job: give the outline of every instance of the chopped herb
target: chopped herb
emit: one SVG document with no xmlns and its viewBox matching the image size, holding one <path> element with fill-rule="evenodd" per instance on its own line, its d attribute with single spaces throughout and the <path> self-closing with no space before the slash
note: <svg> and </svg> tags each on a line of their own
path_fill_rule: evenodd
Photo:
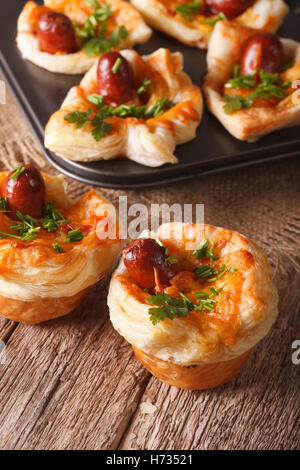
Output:
<svg viewBox="0 0 300 470">
<path fill-rule="evenodd" d="M 187 21 L 191 21 L 193 18 L 193 16 L 197 14 L 199 9 L 203 4 L 201 0 L 196 2 L 191 2 L 187 4 L 186 3 L 182 3 L 178 5 L 175 9 L 177 13 L 184 17 Z"/>
<path fill-rule="evenodd" d="M 245 98 L 241 95 L 232 96 L 225 94 L 222 100 L 226 102 L 224 106 L 224 110 L 226 114 L 230 114 L 231 112 L 249 108 L 253 105 L 254 99 L 258 98 L 267 99 L 274 97 L 282 100 L 285 96 L 284 89 L 290 85 L 290 81 L 283 82 L 278 73 L 269 73 L 259 70 L 259 71 L 247 76 L 236 76 L 227 82 L 225 88 L 238 88 L 250 89 L 255 76 L 259 74 L 260 81 L 251 93 Z"/>
<path fill-rule="evenodd" d="M 64 253 L 64 249 L 57 243 L 53 243 L 53 249 L 59 253 Z"/>
<path fill-rule="evenodd" d="M 151 80 L 146 77 L 147 78 L 144 78 L 140 86 L 137 91 L 137 95 L 139 95 L 139 96 L 145 93 L 148 87 L 152 84 Z"/>
<path fill-rule="evenodd" d="M 112 32 L 108 38 L 106 37 L 107 27 L 106 23 L 103 23 L 96 37 L 91 38 L 86 42 L 82 48 L 86 53 L 87 55 L 91 57 L 99 53 L 103 54 L 108 52 L 115 48 L 125 39 L 126 39 L 129 33 L 125 26 L 121 26 L 117 29 Z"/>
<path fill-rule="evenodd" d="M 53 200 L 47 203 L 43 208 L 43 215 L 44 221 L 43 219 L 42 227 L 49 232 L 55 231 L 59 227 L 61 223 L 69 223 L 72 221 L 69 219 L 65 219 L 60 212 L 58 212 L 54 207 L 55 201 L 53 198 Z"/>
<path fill-rule="evenodd" d="M 66 114 L 63 119 L 69 123 L 76 123 L 76 129 L 80 129 L 81 128 L 88 122 L 89 122 L 92 112 L 91 108 L 90 110 L 89 108 L 87 112 L 76 111 Z"/>
<path fill-rule="evenodd" d="M 157 101 L 152 105 L 146 108 L 145 113 L 145 117 L 157 117 L 161 115 L 165 110 L 169 109 L 174 106 L 174 102 L 173 104 L 168 98 L 163 97 Z"/>
<path fill-rule="evenodd" d="M 166 261 L 170 264 L 174 264 L 178 262 L 178 260 L 176 258 L 172 256 L 168 256 L 166 259 Z"/>
<path fill-rule="evenodd" d="M 23 215 L 19 210 L 15 213 L 22 223 L 21 223 L 14 221 L 9 229 L 16 232 L 19 232 L 20 239 L 24 241 L 30 241 L 36 238 L 37 237 L 37 233 L 41 230 L 40 222 L 29 215 Z"/>
<path fill-rule="evenodd" d="M 235 268 L 230 267 L 229 269 L 228 267 L 228 272 L 230 272 L 232 274 L 236 272 L 238 270 Z"/>
<path fill-rule="evenodd" d="M 20 165 L 20 166 L 14 169 L 12 174 L 11 174 L 10 178 L 15 180 L 16 179 L 25 171 L 25 169 L 23 165 Z"/>
<path fill-rule="evenodd" d="M 160 322 L 168 318 L 172 320 L 176 317 L 180 317 L 183 318 L 187 316 L 189 311 L 185 300 L 173 298 L 168 294 L 157 292 L 156 295 L 150 296 L 145 300 L 152 304 L 158 306 L 158 308 L 149 308 L 148 312 L 150 316 L 150 319 L 153 325 L 155 325 Z"/>
<path fill-rule="evenodd" d="M 2 198 L 1 196 L 0 198 L 0 212 L 8 212 L 7 209 L 8 198 L 6 197 Z"/>
<path fill-rule="evenodd" d="M 122 62 L 122 59 L 119 57 L 118 57 L 113 66 L 112 69 L 113 74 L 116 74 L 117 73 L 120 66 Z"/>
<path fill-rule="evenodd" d="M 104 104 L 104 99 L 102 95 L 96 94 L 88 94 L 88 100 L 99 108 L 93 118 L 91 108 L 86 112 L 82 112 L 76 111 L 69 113 L 64 116 L 64 120 L 69 123 L 76 124 L 76 129 L 82 128 L 86 123 L 90 123 L 93 128 L 91 132 L 96 141 L 98 141 L 106 135 L 110 134 L 112 130 L 112 125 L 105 121 L 109 118 L 116 116 L 123 118 L 132 117 L 139 119 L 144 119 L 161 115 L 164 111 L 175 105 L 167 98 L 160 98 L 157 102 L 150 106 L 138 106 L 134 104 L 125 105 L 121 105 L 115 108 Z"/>
<path fill-rule="evenodd" d="M 207 24 L 211 26 L 215 26 L 216 23 L 220 21 L 228 21 L 227 17 L 226 16 L 223 12 L 220 12 L 217 16 L 210 18 L 207 19 L 202 22 L 203 24 Z"/>
<path fill-rule="evenodd" d="M 103 105 L 104 103 L 104 97 L 102 95 L 93 93 L 95 94 L 89 94 L 87 97 L 88 101 L 93 104 L 99 107 Z"/>
<path fill-rule="evenodd" d="M 209 240 L 206 238 L 202 240 L 199 246 L 192 254 L 192 256 L 196 256 L 196 259 L 203 259 L 209 246 Z"/>
<path fill-rule="evenodd" d="M 195 250 L 192 254 L 192 256 L 196 256 L 196 259 L 202 259 L 207 256 L 210 260 L 210 266 L 212 266 L 213 260 L 215 260 L 219 258 L 213 254 L 213 250 L 215 243 L 211 243 L 210 249 L 209 247 L 210 243 L 208 239 L 206 238 L 204 239 L 203 239 L 199 246 L 197 250 Z"/>
<path fill-rule="evenodd" d="M 256 71 L 249 75 L 240 75 L 237 71 L 238 69 L 234 69 L 234 77 L 231 79 L 225 84 L 225 88 L 226 88 L 249 89 L 254 88 L 257 82 L 255 76 L 256 78 L 257 73 Z M 239 69 L 240 70 L 240 68 L 238 65 Z"/>
<path fill-rule="evenodd" d="M 66 242 L 72 243 L 71 242 L 81 241 L 82 240 L 84 236 L 82 232 L 79 230 L 70 230 L 67 235 Z"/>
<path fill-rule="evenodd" d="M 217 272 L 217 271 L 213 269 L 212 268 L 211 266 L 203 265 L 193 268 L 196 275 L 200 278 L 208 277 L 213 275 L 218 273 Z"/>
<path fill-rule="evenodd" d="M 280 73 L 285 71 L 292 67 L 294 65 L 294 61 L 291 61 L 287 63 L 282 66 L 279 70 Z"/>
<path fill-rule="evenodd" d="M 214 297 L 219 295 L 222 290 L 222 288 L 220 288 L 216 289 L 212 287 L 208 287 L 208 288 L 211 292 L 210 297 Z"/>
<path fill-rule="evenodd" d="M 148 288 L 144 288 L 143 291 L 146 293 L 148 293 L 149 289 L 148 291 Z"/>
</svg>

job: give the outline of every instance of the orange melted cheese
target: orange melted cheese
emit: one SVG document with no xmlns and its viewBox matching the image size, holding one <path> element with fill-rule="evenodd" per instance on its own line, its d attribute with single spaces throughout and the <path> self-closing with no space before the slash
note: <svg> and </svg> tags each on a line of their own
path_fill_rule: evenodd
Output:
<svg viewBox="0 0 300 470">
<path fill-rule="evenodd" d="M 38 22 L 42 14 L 47 11 L 53 11 L 64 14 L 70 18 L 73 23 L 77 23 L 81 26 L 83 26 L 87 17 L 93 13 L 95 9 L 91 6 L 84 2 L 84 0 L 61 0 L 63 1 L 52 2 L 55 8 L 50 8 L 46 6 L 35 6 L 30 14 L 29 21 L 33 30 L 36 32 L 37 28 Z M 115 12 L 105 20 L 107 25 L 107 34 L 113 31 L 116 25 L 114 14 L 117 14 Z"/>
<path fill-rule="evenodd" d="M 49 258 L 53 258 L 53 256 L 63 264 L 68 257 L 68 253 L 78 244 L 87 245 L 90 247 L 100 244 L 104 244 L 108 245 L 118 242 L 118 239 L 108 239 L 102 240 L 97 237 L 97 223 L 108 215 L 106 214 L 99 216 L 94 213 L 92 200 L 96 195 L 95 190 L 90 190 L 71 207 L 67 209 L 61 208 L 55 204 L 55 209 L 61 213 L 66 220 L 71 218 L 71 222 L 67 224 L 61 223 L 57 230 L 50 232 L 42 228 L 37 234 L 36 238 L 29 242 L 7 237 L 0 239 L 0 272 L 10 271 L 10 266 L 22 259 L 21 251 L 25 249 L 30 251 L 30 255 L 27 259 L 30 265 L 38 264 Z M 18 235 L 18 233 L 10 229 L 13 221 L 4 213 L 0 213 L 0 231 L 14 235 Z M 66 242 L 67 233 L 71 230 L 79 230 L 83 233 L 84 237 L 81 241 L 70 242 Z M 53 243 L 57 243 L 64 249 L 64 253 L 57 253 L 53 247 Z M 1 184 L 8 172 L 0 172 L 0 187 Z M 101 204 L 101 199 L 97 193 L 97 202 Z M 45 181 L 47 187 L 47 175 L 43 175 Z M 102 202 L 106 205 L 106 200 Z"/>
<path fill-rule="evenodd" d="M 228 346 L 232 346 L 236 343 L 241 324 L 240 311 L 240 307 L 242 291 L 245 280 L 244 273 L 249 269 L 254 266 L 255 262 L 253 255 L 247 250 L 242 249 L 231 252 L 227 255 L 213 262 L 213 268 L 220 270 L 221 264 L 225 264 L 226 268 L 230 267 L 236 269 L 235 273 L 226 272 L 218 281 L 208 282 L 208 278 L 200 278 L 193 272 L 194 266 L 209 265 L 209 259 L 197 260 L 192 256 L 192 252 L 183 252 L 174 248 L 171 242 L 168 243 L 169 255 L 173 256 L 179 261 L 176 265 L 178 273 L 171 279 L 169 286 L 163 288 L 163 292 L 175 298 L 181 299 L 180 292 L 190 299 L 194 304 L 199 305 L 200 300 L 196 298 L 196 292 L 205 292 L 211 295 L 211 291 L 207 287 L 211 287 L 217 290 L 221 288 L 220 294 L 212 299 L 217 301 L 213 312 L 204 308 L 200 311 L 196 310 L 190 311 L 187 317 L 180 319 L 188 325 L 186 326 L 197 328 L 202 333 L 209 331 L 216 332 L 223 343 Z M 118 278 L 126 288 L 127 292 L 141 302 L 145 303 L 148 296 L 155 292 L 146 293 L 127 275 L 119 274 Z M 220 251 L 227 243 L 227 239 L 217 241 L 213 254 L 218 255 Z M 173 321 L 167 319 L 164 321 Z"/>
</svg>

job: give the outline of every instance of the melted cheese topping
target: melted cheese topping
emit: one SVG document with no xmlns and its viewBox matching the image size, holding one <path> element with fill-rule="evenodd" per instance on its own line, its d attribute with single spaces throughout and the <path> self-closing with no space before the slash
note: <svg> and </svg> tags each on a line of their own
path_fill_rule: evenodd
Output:
<svg viewBox="0 0 300 470">
<path fill-rule="evenodd" d="M 120 239 L 100 239 L 99 234 L 99 227 L 103 218 L 110 217 L 104 209 L 108 203 L 96 191 L 92 190 L 87 193 L 74 204 L 67 197 L 64 193 L 62 179 L 44 175 L 46 187 L 46 203 L 54 197 L 56 201 L 55 207 L 66 219 L 71 218 L 70 224 L 61 224 L 57 231 L 51 232 L 41 229 L 36 239 L 27 242 L 7 237 L 0 240 L 0 294 L 6 297 L 19 300 L 31 300 L 36 297 L 70 297 L 95 283 L 108 272 L 121 247 Z M 69 243 L 65 241 L 67 233 L 70 229 L 80 230 L 84 235 L 82 241 Z M 9 229 L 13 221 L 4 213 L 0 213 L 0 231 L 17 234 Z M 51 245 L 56 242 L 64 249 L 64 253 L 57 253 Z M 7 173 L 3 171 L 0 175 L 0 186 Z M 111 225 L 116 224 L 112 219 Z"/>
<path fill-rule="evenodd" d="M 157 234 L 143 233 L 141 237 L 150 236 L 158 239 L 169 248 L 169 253 L 179 260 L 178 273 L 171 281 L 170 287 L 165 288 L 165 292 L 175 297 L 179 297 L 179 292 L 183 293 L 191 300 L 197 303 L 195 292 L 209 292 L 208 287 L 222 288 L 221 295 L 215 298 L 217 303 L 213 313 L 205 309 L 201 311 L 190 311 L 186 318 L 166 319 L 154 326 L 150 320 L 148 311 L 151 306 L 146 300 L 149 294 L 144 292 L 130 277 L 122 261 L 113 276 L 109 291 L 108 301 L 112 324 L 131 344 L 145 352 L 160 359 L 183 365 L 189 365 L 229 360 L 242 354 L 253 347 L 268 331 L 277 316 L 277 293 L 272 281 L 270 266 L 263 252 L 252 242 L 236 232 L 206 225 L 181 224 L 175 223 L 161 226 Z M 214 266 L 224 265 L 237 269 L 234 273 L 228 272 L 217 281 L 208 282 L 206 278 L 196 279 L 192 272 L 193 268 L 204 262 L 195 258 L 192 253 L 204 238 L 209 238 L 210 242 L 215 242 L 214 254 L 220 258 L 214 262 Z M 174 236 L 182 228 L 182 235 L 180 239 Z"/>
</svg>

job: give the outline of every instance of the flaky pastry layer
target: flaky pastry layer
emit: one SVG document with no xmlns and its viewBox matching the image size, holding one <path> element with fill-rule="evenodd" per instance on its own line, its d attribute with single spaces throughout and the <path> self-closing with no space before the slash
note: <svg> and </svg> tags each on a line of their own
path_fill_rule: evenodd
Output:
<svg viewBox="0 0 300 470">
<path fill-rule="evenodd" d="M 176 7 L 183 1 L 163 0 L 130 0 L 132 4 L 143 16 L 148 23 L 155 28 L 162 31 L 178 40 L 191 46 L 207 49 L 212 32 L 214 27 L 208 24 L 202 24 L 207 18 L 202 15 L 198 15 L 192 20 L 186 20 L 183 16 L 174 14 Z M 272 32 L 276 32 L 289 10 L 287 4 L 282 0 L 258 0 L 241 15 L 233 20 L 237 23 L 248 27 L 257 28 Z"/>
<path fill-rule="evenodd" d="M 203 88 L 208 108 L 231 134 L 240 140 L 255 141 L 260 137 L 276 130 L 300 124 L 300 101 L 299 90 L 295 89 L 275 106 L 265 107 L 252 107 L 228 114 L 224 113 L 223 89 L 224 85 L 232 76 L 234 65 L 239 63 L 245 44 L 257 31 L 233 23 L 219 22 L 216 26 L 210 42 L 207 57 L 207 73 L 204 80 Z M 280 38 L 284 49 L 284 63 L 292 62 L 299 63 L 299 75 L 300 73 L 300 43 L 293 40 Z"/>
<path fill-rule="evenodd" d="M 141 57 L 138 53 L 132 50 L 124 50 L 120 53 L 127 59 L 131 66 L 135 76 L 146 76 L 152 81 L 150 98 L 146 105 L 151 105 L 161 98 L 166 97 L 176 104 L 158 117 L 145 120 L 133 118 L 126 118 L 114 117 L 107 120 L 114 126 L 112 133 L 97 141 L 92 137 L 90 125 L 86 125 L 80 129 L 76 129 L 75 124 L 69 124 L 64 119 L 66 114 L 76 110 L 85 112 L 94 106 L 87 99 L 88 94 L 97 93 L 97 84 L 96 79 L 97 63 L 85 76 L 79 86 L 71 88 L 60 109 L 51 116 L 45 130 L 45 146 L 59 155 L 65 158 L 77 161 L 91 161 L 124 157 L 142 164 L 153 167 L 178 161 L 174 153 L 176 145 L 182 144 L 194 138 L 201 119 L 203 103 L 200 89 L 192 83 L 189 77 L 183 71 L 182 55 L 178 53 L 171 53 L 166 49 L 159 49 L 150 55 Z"/>
<path fill-rule="evenodd" d="M 218 289 L 222 287 L 222 295 L 219 300 L 215 312 L 201 311 L 191 311 L 186 318 L 165 319 L 154 326 L 150 320 L 148 310 L 151 306 L 146 300 L 148 296 L 130 277 L 122 260 L 111 279 L 108 297 L 111 321 L 118 332 L 132 345 L 147 354 L 164 361 L 184 366 L 205 364 L 231 360 L 247 352 L 267 334 L 276 318 L 278 298 L 276 289 L 272 281 L 271 269 L 265 254 L 256 244 L 241 234 L 222 228 L 208 225 L 172 223 L 161 225 L 156 234 L 149 232 L 142 233 L 140 237 L 149 237 L 159 239 L 177 259 L 187 258 L 191 271 L 197 260 L 191 254 L 205 237 L 218 248 L 219 264 L 223 263 L 236 269 L 234 274 L 228 273 L 208 286 Z M 203 289 L 208 287 L 203 280 Z"/>
<path fill-rule="evenodd" d="M 96 283 L 108 273 L 121 249 L 121 242 L 118 238 L 114 239 L 106 239 L 102 234 L 104 220 L 109 221 L 111 227 L 116 226 L 116 221 L 111 218 L 110 205 L 100 194 L 92 190 L 75 202 L 69 199 L 64 190 L 63 178 L 43 174 L 46 186 L 46 203 L 55 198 L 55 208 L 71 220 L 71 228 L 81 230 L 85 237 L 80 241 L 67 243 L 65 232 L 58 229 L 54 232 L 40 231 L 37 238 L 28 243 L 8 237 L 0 239 L 0 313 L 14 320 L 35 323 L 66 314 L 80 302 L 86 293 L 89 287 Z M 0 213 L 0 230 L 7 233 L 12 222 L 5 213 Z M 64 249 L 64 253 L 58 253 L 53 247 L 54 242 L 58 243 Z M 1 172 L 0 179 L 0 184 L 8 173 Z"/>
<path fill-rule="evenodd" d="M 17 36 L 17 45 L 23 57 L 33 63 L 52 72 L 70 74 L 78 74 L 86 72 L 95 62 L 99 58 L 99 54 L 93 57 L 89 57 L 83 50 L 73 53 L 64 53 L 50 54 L 40 50 L 38 40 L 36 34 L 36 25 L 33 19 L 34 15 L 34 10 L 38 7 L 34 1 L 27 2 L 18 19 Z M 101 0 L 101 4 L 107 4 L 110 6 L 117 28 L 124 24 L 129 33 L 127 38 L 120 44 L 119 48 L 127 48 L 146 41 L 150 38 L 152 31 L 145 23 L 140 14 L 132 7 L 128 3 L 121 0 Z M 69 17 L 74 22 L 83 23 L 86 18 L 92 11 L 92 7 L 82 0 L 45 0 L 44 5 L 57 12 L 62 13 Z"/>
</svg>

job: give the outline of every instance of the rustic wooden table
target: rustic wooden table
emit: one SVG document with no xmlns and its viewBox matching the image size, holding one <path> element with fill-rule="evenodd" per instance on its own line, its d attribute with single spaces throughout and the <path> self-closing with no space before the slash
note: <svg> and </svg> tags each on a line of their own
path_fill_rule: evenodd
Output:
<svg viewBox="0 0 300 470">
<path fill-rule="evenodd" d="M 299 366 L 292 362 L 292 341 L 300 339 L 299 324 L 299 291 L 300 269 L 299 244 L 300 222 L 300 182 L 299 161 L 293 159 L 194 180 L 150 190 L 128 191 L 103 190 L 104 195 L 116 204 L 120 195 L 128 194 L 129 203 L 142 202 L 148 206 L 154 202 L 205 203 L 205 222 L 237 230 L 254 239 L 266 250 L 274 267 L 274 274 L 280 294 L 280 311 L 279 318 L 269 334 L 255 349 L 246 365 L 238 377 L 226 385 L 210 391 L 191 392 L 169 387 L 150 375 L 135 359 L 130 346 L 115 332 L 109 320 L 106 302 L 107 281 L 95 286 L 81 306 L 69 316 L 35 326 L 27 326 L 0 318 L 0 339 L 6 343 L 4 364 L 0 365 L 0 449 L 294 449 L 299 448 Z M 0 129 L 1 169 L 13 168 L 20 163 L 32 161 L 45 171 L 54 172 L 46 162 L 12 98 L 8 95 L 7 104 L 0 106 Z M 79 196 L 88 188 L 68 179 L 70 195 Z"/>
</svg>

